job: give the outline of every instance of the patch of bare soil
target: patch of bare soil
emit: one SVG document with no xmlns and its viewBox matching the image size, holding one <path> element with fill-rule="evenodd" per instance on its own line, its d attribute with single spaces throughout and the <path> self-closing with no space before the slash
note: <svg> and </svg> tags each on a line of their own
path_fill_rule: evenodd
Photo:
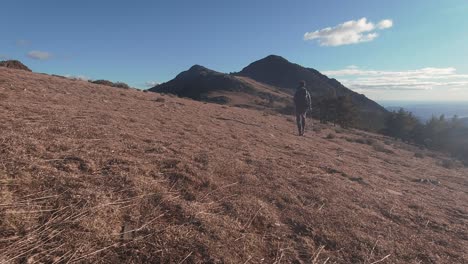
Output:
<svg viewBox="0 0 468 264">
<path fill-rule="evenodd" d="M 257 111 L 204 103 L 130 89 L 122 90 L 89 83 L 4 68 L 0 68 L 0 263 L 367 263 L 468 263 L 468 220 L 467 169 L 459 166 L 449 169 L 438 165 L 446 156 L 417 149 L 424 154 L 416 158 L 413 148 L 402 148 L 400 143 L 378 135 L 320 125 L 310 128 L 304 137 L 295 136 L 295 125 L 290 117 L 265 114 Z"/>
</svg>

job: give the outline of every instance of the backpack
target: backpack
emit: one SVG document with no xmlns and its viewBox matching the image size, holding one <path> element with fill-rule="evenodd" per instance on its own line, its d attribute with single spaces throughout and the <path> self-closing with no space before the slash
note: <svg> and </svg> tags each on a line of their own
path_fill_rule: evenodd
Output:
<svg viewBox="0 0 468 264">
<path fill-rule="evenodd" d="M 294 97 L 294 102 L 297 108 L 310 108 L 311 104 L 311 98 L 309 93 L 305 87 L 301 87 L 296 90 Z"/>
</svg>

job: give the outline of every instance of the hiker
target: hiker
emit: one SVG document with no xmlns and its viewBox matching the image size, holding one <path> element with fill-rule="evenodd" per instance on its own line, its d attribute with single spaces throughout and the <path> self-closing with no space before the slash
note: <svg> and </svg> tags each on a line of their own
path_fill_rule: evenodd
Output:
<svg viewBox="0 0 468 264">
<path fill-rule="evenodd" d="M 303 136 L 305 131 L 306 114 L 307 112 L 311 107 L 311 99 L 310 95 L 305 86 L 306 86 L 306 82 L 305 81 L 301 81 L 294 95 L 294 101 L 295 107 L 296 119 L 299 135 L 299 136 Z"/>
</svg>

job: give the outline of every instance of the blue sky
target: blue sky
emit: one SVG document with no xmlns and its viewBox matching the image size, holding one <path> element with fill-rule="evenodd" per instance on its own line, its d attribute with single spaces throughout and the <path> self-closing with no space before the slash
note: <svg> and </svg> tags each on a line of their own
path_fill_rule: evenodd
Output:
<svg viewBox="0 0 468 264">
<path fill-rule="evenodd" d="M 183 1 L 73 1 L 45 0 L 39 1 L 7 0 L 2 2 L 0 12 L 0 55 L 2 59 L 8 58 L 19 59 L 35 71 L 41 72 L 126 82 L 133 86 L 143 88 L 147 83 L 167 81 L 196 63 L 223 72 L 239 71 L 251 62 L 271 54 L 280 55 L 293 62 L 317 69 L 375 100 L 468 100 L 468 0 L 360 1 L 281 1 L 277 0 L 245 1 L 221 1 L 217 0 Z"/>
</svg>

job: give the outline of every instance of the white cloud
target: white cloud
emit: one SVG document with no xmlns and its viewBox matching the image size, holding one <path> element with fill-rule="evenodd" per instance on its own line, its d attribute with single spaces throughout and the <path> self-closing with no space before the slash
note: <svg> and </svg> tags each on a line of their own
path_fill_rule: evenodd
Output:
<svg viewBox="0 0 468 264">
<path fill-rule="evenodd" d="M 381 21 L 377 24 L 377 28 L 380 29 L 384 29 L 391 28 L 393 25 L 393 21 L 388 19 L 386 19 Z"/>
<path fill-rule="evenodd" d="M 344 69 L 331 71 L 323 71 L 325 75 L 331 76 L 336 78 L 346 86 L 358 92 L 381 90 L 391 91 L 430 90 L 448 91 L 468 89 L 468 74 L 458 74 L 454 67 L 441 68 L 429 67 L 420 69 L 404 71 L 383 71 L 362 69 L 353 65 Z"/>
<path fill-rule="evenodd" d="M 358 69 L 359 67 L 355 65 L 350 65 L 345 68 L 349 69 Z"/>
<path fill-rule="evenodd" d="M 155 81 L 147 81 L 146 83 L 145 81 L 145 86 L 149 88 L 151 88 L 157 85 L 159 85 L 159 82 Z"/>
<path fill-rule="evenodd" d="M 358 20 L 353 20 L 345 22 L 334 27 L 329 27 L 311 32 L 306 32 L 304 35 L 304 40 L 317 40 L 321 46 L 337 46 L 353 44 L 372 41 L 379 36 L 375 31 L 380 30 L 387 29 L 393 26 L 393 21 L 388 19 L 382 20 L 376 25 L 369 21 L 365 17 Z"/>
<path fill-rule="evenodd" d="M 52 54 L 48 52 L 40 51 L 34 50 L 36 51 L 30 51 L 27 55 L 29 58 L 39 60 L 47 60 L 51 58 L 52 56 Z"/>
<path fill-rule="evenodd" d="M 0 54 L 0 60 L 7 60 L 8 58 L 8 56 Z"/>
</svg>

